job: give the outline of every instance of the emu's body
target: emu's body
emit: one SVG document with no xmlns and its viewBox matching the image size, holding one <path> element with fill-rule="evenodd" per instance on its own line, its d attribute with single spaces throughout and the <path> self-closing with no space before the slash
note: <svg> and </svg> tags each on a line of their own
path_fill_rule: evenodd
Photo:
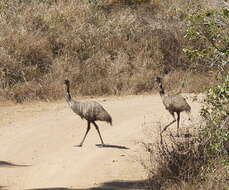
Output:
<svg viewBox="0 0 229 190">
<path fill-rule="evenodd" d="M 169 95 L 165 94 L 165 92 L 162 84 L 162 80 L 160 77 L 156 77 L 156 83 L 157 81 L 160 87 L 160 95 L 162 99 L 162 101 L 165 107 L 173 117 L 174 120 L 167 125 L 165 127 L 162 131 L 161 133 L 163 133 L 170 125 L 176 121 L 177 121 L 177 134 L 179 137 L 179 129 L 180 113 L 184 111 L 190 114 L 191 108 L 185 99 L 185 98 L 180 95 Z M 174 113 L 177 113 L 177 120 L 175 117 Z"/>
<path fill-rule="evenodd" d="M 87 120 L 87 124 L 88 123 L 86 132 L 79 146 L 82 146 L 87 135 L 90 129 L 90 124 L 93 123 L 99 135 L 102 145 L 104 145 L 104 143 L 100 133 L 98 125 L 94 122 L 97 121 L 104 121 L 110 123 L 112 126 L 112 119 L 108 112 L 104 109 L 102 105 L 95 101 L 83 101 L 85 102 L 77 101 L 73 100 L 70 94 L 70 89 L 69 91 L 70 86 L 70 82 L 67 80 L 65 80 L 64 83 L 66 86 L 66 97 L 65 95 L 66 100 L 70 107 L 73 111 L 75 113 L 81 117 L 81 119 L 83 119 Z"/>
</svg>

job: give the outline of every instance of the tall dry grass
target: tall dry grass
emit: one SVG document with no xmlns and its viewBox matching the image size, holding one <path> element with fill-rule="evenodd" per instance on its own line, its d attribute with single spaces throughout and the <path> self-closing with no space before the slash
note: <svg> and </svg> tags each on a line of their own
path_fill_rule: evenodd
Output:
<svg viewBox="0 0 229 190">
<path fill-rule="evenodd" d="M 212 131 L 212 136 L 207 138 L 202 136 L 203 131 L 198 131 L 192 132 L 192 138 L 189 137 L 183 138 L 178 139 L 172 136 L 169 138 L 164 137 L 155 144 L 149 143 L 143 143 L 145 150 L 149 153 L 148 156 L 149 163 L 143 165 L 148 173 L 149 177 L 146 183 L 146 189 L 153 190 L 192 190 L 196 189 L 205 190 L 227 190 L 229 186 L 228 177 L 229 177 L 228 170 L 228 147 L 224 146 L 220 146 L 218 152 L 210 152 L 212 142 L 216 142 L 216 139 Z M 206 127 L 202 125 L 202 130 L 206 131 Z M 228 123 L 224 128 L 228 127 Z"/>
<path fill-rule="evenodd" d="M 0 100 L 13 100 L 20 102 L 37 99 L 48 100 L 62 98 L 62 81 L 66 78 L 72 81 L 74 94 L 88 95 L 133 94 L 152 91 L 155 86 L 151 79 L 156 75 L 166 75 L 171 76 L 170 89 L 180 88 L 183 79 L 185 82 L 184 91 L 200 91 L 211 78 L 208 73 L 193 71 L 190 63 L 182 52 L 182 48 L 187 44 L 183 36 L 185 29 L 184 19 L 186 12 L 193 3 L 171 0 L 126 0 L 88 1 L 68 0 L 64 1 L 58 0 L 37 1 L 33 0 L 1 0 L 0 5 Z M 201 81 L 197 87 L 196 80 Z M 178 72 L 180 77 L 175 77 Z M 192 78 L 186 77 L 192 75 Z"/>
</svg>

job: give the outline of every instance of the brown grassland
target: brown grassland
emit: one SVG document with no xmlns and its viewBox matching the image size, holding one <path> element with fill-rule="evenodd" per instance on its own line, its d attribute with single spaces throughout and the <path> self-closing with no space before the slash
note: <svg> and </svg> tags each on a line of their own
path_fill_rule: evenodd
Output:
<svg viewBox="0 0 229 190">
<path fill-rule="evenodd" d="M 184 37 L 185 27 L 185 15 L 196 7 L 192 2 L 185 2 L 178 0 L 111 0 L 103 1 L 99 0 L 91 1 L 68 0 L 64 1 L 58 0 L 35 1 L 31 0 L 1 0 L 0 6 L 0 101 L 11 100 L 20 103 L 31 100 L 55 100 L 63 97 L 62 84 L 63 79 L 68 78 L 73 83 L 73 94 L 86 95 L 116 95 L 146 93 L 154 91 L 155 85 L 152 79 L 157 75 L 165 76 L 165 83 L 168 90 L 178 89 L 184 92 L 201 92 L 208 86 L 214 83 L 214 74 L 207 68 L 198 63 L 191 63 L 182 51 L 189 43 Z"/>
</svg>

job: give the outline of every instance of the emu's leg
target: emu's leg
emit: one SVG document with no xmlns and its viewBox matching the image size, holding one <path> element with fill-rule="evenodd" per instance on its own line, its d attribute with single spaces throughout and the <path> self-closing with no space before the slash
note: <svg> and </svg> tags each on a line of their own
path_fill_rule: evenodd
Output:
<svg viewBox="0 0 229 190">
<path fill-rule="evenodd" d="M 161 130 L 161 134 L 171 125 L 176 121 L 176 119 L 174 113 L 175 112 L 170 112 L 171 116 L 172 114 L 173 120 L 173 121 L 166 125 L 162 131 Z"/>
<path fill-rule="evenodd" d="M 87 135 L 90 129 L 90 121 L 87 121 L 88 123 L 87 122 L 88 126 L 87 124 L 87 129 L 85 134 L 79 146 L 82 146 Z"/>
<path fill-rule="evenodd" d="M 179 138 L 179 128 L 180 116 L 180 112 L 177 112 L 177 117 L 178 115 L 177 120 L 177 135 Z"/>
<path fill-rule="evenodd" d="M 98 125 L 94 122 L 93 123 L 99 135 L 102 145 L 104 145 L 104 143 L 101 135 L 99 129 Z"/>
<path fill-rule="evenodd" d="M 188 116 L 188 120 L 192 121 L 191 120 L 191 112 L 187 111 L 189 112 L 186 112 Z"/>
</svg>

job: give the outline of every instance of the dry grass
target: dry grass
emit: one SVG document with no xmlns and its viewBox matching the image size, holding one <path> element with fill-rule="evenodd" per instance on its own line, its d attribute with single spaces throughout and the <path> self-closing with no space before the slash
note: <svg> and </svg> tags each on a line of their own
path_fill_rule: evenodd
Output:
<svg viewBox="0 0 229 190">
<path fill-rule="evenodd" d="M 178 185 L 178 184 L 172 185 L 169 187 L 165 189 L 169 190 L 197 190 L 195 189 L 204 190 L 226 190 L 229 188 L 228 177 L 228 169 L 227 167 L 222 165 L 219 160 L 214 160 L 213 162 L 215 165 L 207 175 L 205 180 L 203 181 L 198 181 L 198 179 L 193 182 L 183 182 Z"/>
<path fill-rule="evenodd" d="M 73 93 L 88 95 L 133 94 L 152 91 L 155 87 L 151 79 L 156 75 L 164 75 L 169 74 L 166 79 L 176 81 L 169 84 L 169 89 L 179 88 L 184 80 L 185 86 L 184 91 L 194 92 L 202 90 L 211 77 L 207 74 L 191 71 L 190 63 L 183 54 L 182 49 L 187 43 L 183 37 L 185 26 L 183 21 L 186 9 L 192 5 L 187 2 L 168 0 L 164 1 L 156 0 L 124 0 L 90 1 L 62 0 L 34 1 L 1 0 L 0 5 L 0 100 L 13 100 L 20 102 L 31 100 L 47 100 L 58 99 L 63 96 L 62 91 L 62 82 L 66 77 L 73 82 Z M 179 79 L 175 76 L 179 72 Z M 192 79 L 186 76 L 193 76 Z"/>
<path fill-rule="evenodd" d="M 161 136 L 161 138 L 157 144 L 147 143 L 143 143 L 145 149 L 148 153 L 149 157 L 149 163 L 143 165 L 148 173 L 149 178 L 146 184 L 148 190 L 192 190 L 197 189 L 204 190 L 202 189 L 213 190 L 227 190 L 229 186 L 229 172 L 228 168 L 229 164 L 228 155 L 228 148 L 226 144 L 219 143 L 223 140 L 221 139 L 217 139 L 216 133 L 217 134 L 219 130 L 224 130 L 228 135 L 228 117 L 221 122 L 223 125 L 216 127 L 205 126 L 206 124 L 197 127 L 196 130 L 192 130 L 191 135 L 193 137 L 182 137 L 176 138 L 171 135 L 170 137 Z M 217 146 L 217 151 L 214 149 L 216 144 L 220 144 L 220 146 Z"/>
</svg>

